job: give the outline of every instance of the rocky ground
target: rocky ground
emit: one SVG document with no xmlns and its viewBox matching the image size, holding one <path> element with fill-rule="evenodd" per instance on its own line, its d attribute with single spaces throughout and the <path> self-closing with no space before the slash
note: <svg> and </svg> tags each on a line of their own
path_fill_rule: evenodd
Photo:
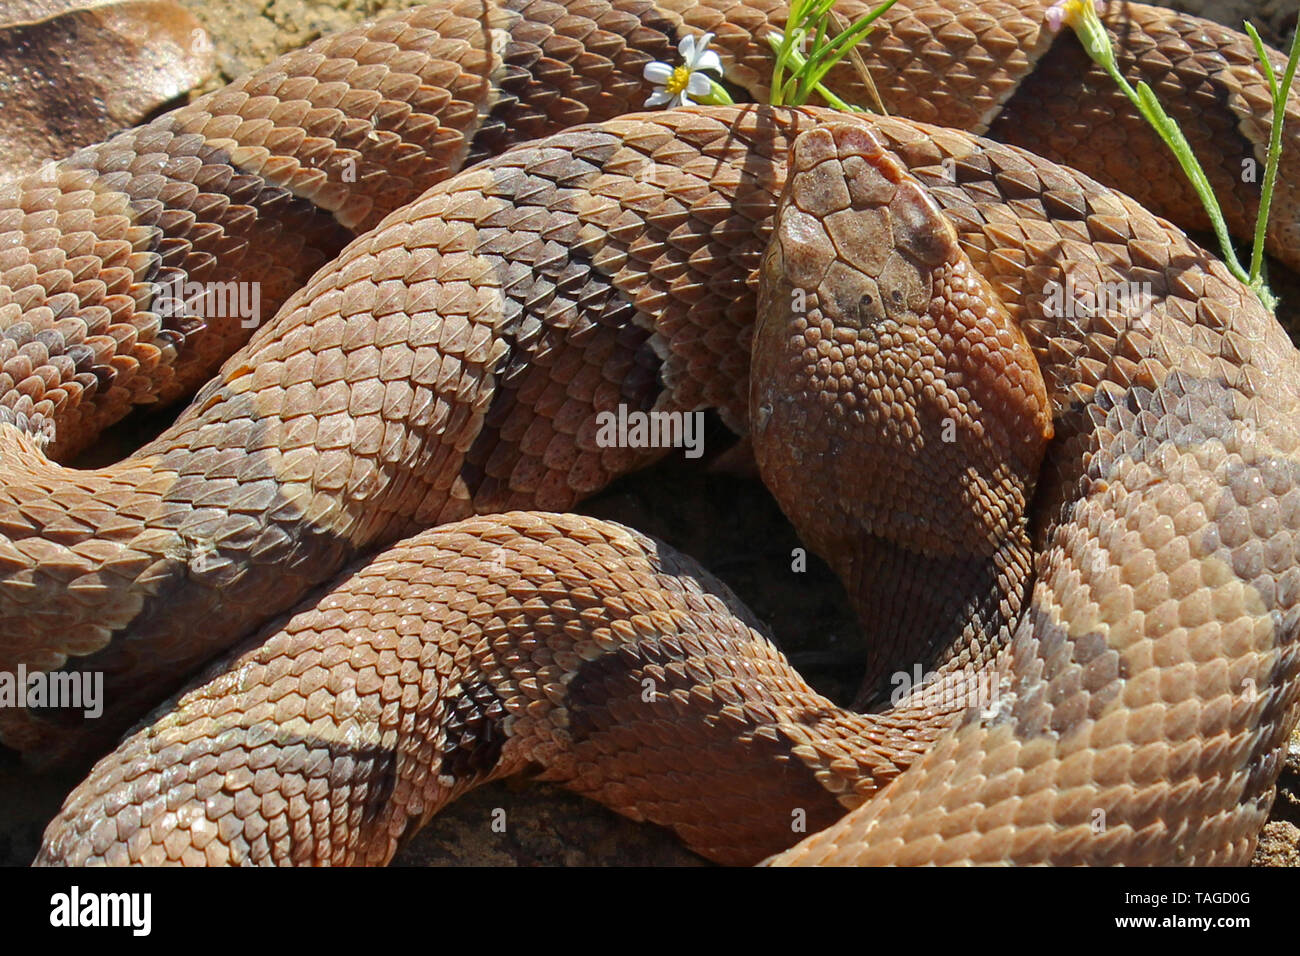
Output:
<svg viewBox="0 0 1300 956">
<path fill-rule="evenodd" d="M 715 459 L 733 441 L 719 422 L 712 422 L 702 463 L 674 458 L 645 473 L 624 479 L 585 506 L 586 512 L 622 522 L 667 541 L 696 558 L 726 582 L 768 623 L 776 640 L 815 687 L 841 703 L 847 700 L 863 657 L 853 641 L 857 630 L 838 584 L 816 560 L 805 574 L 792 574 L 789 556 L 798 539 L 757 480 L 719 470 Z M 396 861 L 399 865 L 678 864 L 702 863 L 658 828 L 630 822 L 598 806 L 542 784 L 501 784 L 486 786 L 448 809 L 409 844 Z M 212 34 L 218 71 L 203 88 L 216 86 L 318 36 L 388 10 L 415 5 L 401 0 L 181 0 Z M 43 827 L 76 781 L 75 774 L 37 778 L 0 756 L 0 863 L 24 864 L 34 856 Z M 1273 817 L 1260 842 L 1257 865 L 1300 865 L 1300 745 L 1294 745 Z M 1173 6 L 1237 26 L 1248 14 L 1273 44 L 1296 24 L 1294 0 L 1185 0 Z M 490 822 L 498 807 L 506 812 L 506 832 L 495 833 Z M 144 432 L 157 428 L 156 422 L 139 426 Z"/>
</svg>

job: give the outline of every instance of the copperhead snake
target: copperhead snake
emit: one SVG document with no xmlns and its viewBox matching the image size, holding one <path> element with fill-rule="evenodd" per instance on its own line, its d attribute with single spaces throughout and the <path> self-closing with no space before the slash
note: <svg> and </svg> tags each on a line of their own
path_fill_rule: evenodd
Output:
<svg viewBox="0 0 1300 956">
<path fill-rule="evenodd" d="M 887 15 L 867 62 L 893 119 L 744 105 L 641 113 L 650 60 L 670 61 L 679 37 L 712 31 L 732 86 L 762 100 L 769 53 L 760 35 L 785 14 L 776 1 L 445 0 L 314 44 L 214 94 L 0 190 L 0 634 L 0 667 L 104 674 L 104 717 L 0 709 L 0 741 L 43 761 L 105 751 L 126 725 L 190 680 L 95 767 L 49 828 L 38 863 L 382 863 L 440 807 L 479 783 L 525 770 L 674 831 L 702 856 L 731 863 L 1240 863 L 1249 860 L 1297 714 L 1297 354 L 1278 324 L 1216 260 L 1147 208 L 1199 227 L 1177 175 L 1160 175 L 1163 153 L 1069 39 L 1044 31 L 1045 4 L 903 0 Z M 594 416 L 621 406 L 646 412 L 713 408 L 752 443 L 760 470 L 784 510 L 847 584 L 872 649 L 858 714 L 811 691 L 725 586 L 673 549 L 621 526 L 566 512 L 660 451 L 598 444 Z M 1229 30 L 1156 8 L 1116 4 L 1106 15 L 1131 73 L 1149 77 L 1187 128 L 1240 230 L 1253 201 L 1239 174 L 1267 127 L 1247 41 Z M 247 344 L 238 323 L 160 316 L 147 290 L 175 279 L 256 282 L 270 316 Z M 134 406 L 177 400 L 208 379 L 171 429 L 123 461 L 92 471 L 62 465 Z M 1138 314 L 1053 308 L 1048 288 L 1130 286 L 1149 292 Z M 1286 165 L 1270 250 L 1296 262 L 1295 168 Z M 948 694 L 882 699 L 890 669 L 933 666 Z M 866 102 L 854 72 L 832 76 L 840 95 Z M 992 695 L 971 707 L 970 681 L 988 679 Z M 797 842 L 793 813 L 805 812 L 812 835 Z"/>
</svg>

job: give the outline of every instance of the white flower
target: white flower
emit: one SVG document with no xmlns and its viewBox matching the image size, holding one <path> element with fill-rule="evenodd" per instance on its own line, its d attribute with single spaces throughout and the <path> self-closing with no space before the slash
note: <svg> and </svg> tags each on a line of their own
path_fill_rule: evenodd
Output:
<svg viewBox="0 0 1300 956">
<path fill-rule="evenodd" d="M 665 63 L 653 62 L 645 66 L 643 74 L 645 79 L 656 85 L 656 90 L 647 98 L 646 105 L 650 107 L 661 106 L 675 107 L 697 102 L 692 97 L 703 97 L 712 91 L 712 80 L 704 75 L 704 71 L 711 71 L 721 75 L 722 65 L 718 54 L 707 49 L 714 35 L 706 32 L 698 41 L 692 36 L 683 37 L 677 48 L 685 64 L 674 68 Z"/>
</svg>

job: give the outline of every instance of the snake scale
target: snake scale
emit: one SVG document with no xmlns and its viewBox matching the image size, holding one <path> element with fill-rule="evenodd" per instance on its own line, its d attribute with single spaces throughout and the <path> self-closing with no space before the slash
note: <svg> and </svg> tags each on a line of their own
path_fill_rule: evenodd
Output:
<svg viewBox="0 0 1300 956">
<path fill-rule="evenodd" d="M 1046 30 L 1042 1 L 899 0 L 863 53 L 890 118 L 745 105 L 644 112 L 646 63 L 672 60 L 680 38 L 713 32 L 732 90 L 766 100 L 767 30 L 785 22 L 778 0 L 443 0 L 318 42 L 185 107 L 0 190 L 0 669 L 102 673 L 106 703 L 98 721 L 47 709 L 0 709 L 0 741 L 40 762 L 104 754 L 127 726 L 175 692 L 96 764 L 48 829 L 38 863 L 382 863 L 442 806 L 481 782 L 525 771 L 672 830 L 704 857 L 730 863 L 1242 863 L 1249 860 L 1296 716 L 1300 579 L 1300 367 L 1287 336 L 1247 289 L 1173 225 L 1204 226 L 1152 135 L 1069 37 Z M 596 416 L 621 406 L 638 412 L 714 409 L 743 436 L 783 510 L 844 581 L 871 649 L 856 712 L 807 687 L 727 587 L 671 547 L 613 523 L 568 513 L 585 497 L 664 452 L 598 442 Z M 1105 11 L 1126 71 L 1155 85 L 1204 157 L 1233 229 L 1245 230 L 1257 195 L 1240 173 L 1267 137 L 1267 96 L 1244 37 L 1201 20 L 1132 3 Z M 166 313 L 150 291 L 175 280 L 258 283 L 267 319 L 250 339 L 238 321 Z M 160 437 L 118 463 L 87 471 L 65 464 L 132 408 L 176 401 L 199 388 L 190 405 Z M 1299 250 L 1294 147 L 1282 172 L 1270 251 L 1292 265 Z M 1143 289 L 1141 310 L 1061 309 L 1052 287 Z M 888 674 L 919 662 L 939 679 L 891 704 Z M 869 100 L 847 66 L 829 80 L 846 99 Z"/>
</svg>

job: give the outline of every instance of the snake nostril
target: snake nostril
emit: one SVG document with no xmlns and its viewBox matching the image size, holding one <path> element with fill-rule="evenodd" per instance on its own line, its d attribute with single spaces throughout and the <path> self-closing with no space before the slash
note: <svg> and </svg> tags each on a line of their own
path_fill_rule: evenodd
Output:
<svg viewBox="0 0 1300 956">
<path fill-rule="evenodd" d="M 876 295 L 869 293 L 863 293 L 859 298 L 857 310 L 860 327 L 865 328 L 885 320 L 886 315 L 883 304 Z"/>
</svg>

